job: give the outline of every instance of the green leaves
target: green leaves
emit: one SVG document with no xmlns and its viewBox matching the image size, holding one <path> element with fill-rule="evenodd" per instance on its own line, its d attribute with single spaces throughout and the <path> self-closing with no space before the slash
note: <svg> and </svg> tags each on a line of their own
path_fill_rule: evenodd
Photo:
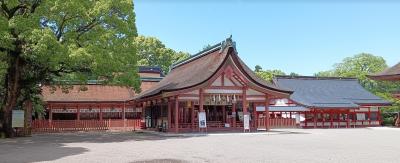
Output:
<svg viewBox="0 0 400 163">
<path fill-rule="evenodd" d="M 258 65 L 255 66 L 255 71 L 256 75 L 257 75 L 263 79 L 267 81 L 270 81 L 271 82 L 275 76 L 280 75 L 286 75 L 283 71 L 275 69 L 276 70 L 262 70 L 262 67 Z"/>
<path fill-rule="evenodd" d="M 182 52 L 175 52 L 175 51 L 171 49 L 166 47 L 161 41 L 154 37 L 137 36 L 133 44 L 138 50 L 138 58 L 139 56 L 138 63 L 139 65 L 150 66 L 160 66 L 165 74 L 167 74 L 169 70 L 169 67 L 174 63 L 182 60 L 185 59 L 190 56 L 188 53 Z"/>
<path fill-rule="evenodd" d="M 105 83 L 132 87 L 139 91 L 140 84 L 137 72 L 137 56 L 135 47 L 132 43 L 137 35 L 132 0 L 111 1 L 107 0 L 84 1 L 78 0 L 46 0 L 38 1 L 1 1 L 0 10 L 0 68 L 1 86 L 4 86 L 4 78 L 16 74 L 7 70 L 8 65 L 14 65 L 15 57 L 22 61 L 14 71 L 22 72 L 14 84 L 21 84 L 19 92 L 37 92 L 29 89 L 38 89 L 37 84 L 60 84 L 85 83 L 89 79 L 99 80 Z"/>
</svg>

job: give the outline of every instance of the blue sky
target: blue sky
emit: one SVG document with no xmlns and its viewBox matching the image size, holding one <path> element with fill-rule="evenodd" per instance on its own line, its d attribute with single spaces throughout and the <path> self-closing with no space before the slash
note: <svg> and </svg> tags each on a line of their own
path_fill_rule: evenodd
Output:
<svg viewBox="0 0 400 163">
<path fill-rule="evenodd" d="M 280 69 L 287 73 L 294 72 L 304 75 L 312 75 L 317 72 L 331 69 L 334 64 L 339 62 L 344 58 L 363 52 L 381 56 L 386 60 L 388 65 L 391 66 L 400 61 L 400 2 L 386 0 L 377 2 L 370 0 L 365 1 L 357 0 L 349 2 L 342 0 L 331 2 L 324 2 L 316 0 L 307 0 L 303 1 L 287 0 L 280 1 L 274 0 L 265 2 L 260 0 L 227 0 L 213 1 L 209 0 L 197 1 L 171 0 L 167 1 L 157 0 L 135 0 L 136 23 L 139 35 L 154 36 L 160 39 L 166 46 L 175 50 L 188 52 L 193 54 L 199 51 L 207 44 L 214 44 L 223 40 L 231 34 L 236 42 L 240 57 L 253 69 L 256 64 L 260 65 L 265 69 Z"/>
</svg>

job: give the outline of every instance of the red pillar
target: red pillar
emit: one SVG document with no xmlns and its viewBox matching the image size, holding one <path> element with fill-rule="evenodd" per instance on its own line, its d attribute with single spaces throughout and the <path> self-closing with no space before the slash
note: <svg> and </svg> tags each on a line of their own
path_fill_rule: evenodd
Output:
<svg viewBox="0 0 400 163">
<path fill-rule="evenodd" d="M 265 97 L 265 105 L 264 103 L 265 107 L 265 124 L 266 130 L 267 132 L 270 128 L 269 123 L 270 118 L 269 115 L 269 106 L 270 100 L 267 94 Z"/>
<path fill-rule="evenodd" d="M 100 110 L 99 115 L 99 119 L 102 120 L 103 120 L 103 107 L 101 104 L 99 107 Z"/>
<path fill-rule="evenodd" d="M 169 99 L 168 98 L 167 105 L 167 115 L 168 123 L 167 128 L 170 129 L 172 125 L 172 120 L 171 122 L 172 116 L 171 111 L 172 113 L 171 103 Z"/>
<path fill-rule="evenodd" d="M 317 114 L 315 108 L 314 111 L 314 128 L 317 128 Z"/>
<path fill-rule="evenodd" d="M 224 104 L 222 107 L 222 110 L 223 115 L 222 119 L 223 123 L 226 123 L 226 109 Z"/>
<path fill-rule="evenodd" d="M 125 116 L 126 104 L 124 102 L 122 110 L 122 119 L 125 120 Z"/>
<path fill-rule="evenodd" d="M 174 125 L 175 129 L 175 132 L 179 132 L 179 105 L 178 96 L 176 96 L 175 99 L 175 104 L 174 108 L 175 112 L 175 127 Z"/>
<path fill-rule="evenodd" d="M 330 125 L 332 129 L 333 127 L 333 114 L 331 110 L 330 115 L 330 119 L 331 125 Z"/>
<path fill-rule="evenodd" d="M 53 115 L 52 110 L 52 105 L 50 105 L 49 110 L 49 120 L 51 123 Z"/>
<path fill-rule="evenodd" d="M 77 109 L 77 120 L 80 120 L 80 109 L 78 104 Z"/>
<path fill-rule="evenodd" d="M 346 118 L 346 128 L 349 128 L 350 126 L 350 110 L 348 110 Z"/>
<path fill-rule="evenodd" d="M 253 125 L 256 129 L 257 127 L 257 117 L 256 106 L 257 105 L 253 104 L 253 121 L 252 119 L 253 123 Z"/>
<path fill-rule="evenodd" d="M 242 96 L 242 104 L 243 112 L 243 116 L 248 115 L 249 115 L 247 105 L 247 97 L 246 92 L 247 88 L 245 87 L 243 87 Z M 243 120 L 243 130 L 244 128 L 244 118 Z"/>
<path fill-rule="evenodd" d="M 191 102 L 191 128 L 194 129 L 195 127 L 194 128 L 195 124 L 195 120 L 194 122 L 195 115 L 194 102 Z"/>
<path fill-rule="evenodd" d="M 233 123 L 232 127 L 235 128 L 236 128 L 236 103 L 233 103 L 232 110 L 232 123 Z"/>
<path fill-rule="evenodd" d="M 370 106 L 368 109 L 368 118 L 369 126 L 371 126 L 371 117 Z"/>
</svg>

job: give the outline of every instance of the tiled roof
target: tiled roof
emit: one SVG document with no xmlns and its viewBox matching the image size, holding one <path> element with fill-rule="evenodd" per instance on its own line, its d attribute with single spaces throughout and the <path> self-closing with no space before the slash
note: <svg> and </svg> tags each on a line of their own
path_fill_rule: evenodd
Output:
<svg viewBox="0 0 400 163">
<path fill-rule="evenodd" d="M 160 77 L 164 77 L 164 75 L 161 68 L 157 66 L 138 66 L 140 74 L 141 73 L 153 73 L 160 74 Z"/>
<path fill-rule="evenodd" d="M 227 52 L 230 50 L 225 50 L 225 48 L 233 48 L 235 51 L 235 44 L 229 37 L 227 40 L 217 44 L 196 54 L 189 58 L 185 60 L 175 64 L 171 68 L 171 70 L 165 78 L 158 83 L 152 88 L 147 91 L 142 92 L 142 93 L 135 97 L 135 99 L 139 99 L 148 97 L 160 94 L 165 91 L 165 92 L 178 90 L 193 87 L 198 85 L 208 80 L 219 68 L 224 62 L 228 55 L 237 58 L 239 66 L 242 67 L 246 74 L 253 80 L 261 86 L 272 90 L 286 94 L 290 94 L 292 92 L 280 88 L 257 77 L 240 59 L 237 55 L 236 50 L 234 55 Z"/>
<path fill-rule="evenodd" d="M 290 97 L 290 99 L 300 104 L 308 107 L 331 108 L 356 108 L 360 105 L 376 104 L 381 105 L 390 105 L 390 102 L 386 101 L 364 89 L 358 82 L 358 80 L 353 78 L 333 78 L 303 77 L 299 77 L 279 76 L 275 78 L 276 84 L 281 87 L 293 90 L 294 92 Z"/>
<path fill-rule="evenodd" d="M 395 65 L 394 66 L 384 70 L 384 71 L 381 72 L 376 74 L 370 75 L 369 77 L 373 79 L 382 80 L 400 80 L 400 63 L 399 63 Z"/>
<path fill-rule="evenodd" d="M 94 85 L 86 85 L 84 86 L 86 90 L 82 91 L 81 89 L 82 85 L 73 85 L 73 89 L 68 89 L 68 93 L 64 93 L 61 88 L 57 87 L 54 91 L 51 86 L 42 86 L 42 92 L 43 100 L 47 102 L 120 102 L 128 100 L 134 96 L 134 92 L 131 88 L 125 87 L 116 86 Z"/>
</svg>

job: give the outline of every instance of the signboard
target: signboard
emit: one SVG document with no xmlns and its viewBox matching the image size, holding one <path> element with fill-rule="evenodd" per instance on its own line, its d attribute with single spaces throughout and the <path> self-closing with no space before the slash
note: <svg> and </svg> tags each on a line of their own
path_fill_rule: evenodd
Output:
<svg viewBox="0 0 400 163">
<path fill-rule="evenodd" d="M 244 128 L 245 130 L 249 130 L 250 128 L 250 123 L 249 125 L 250 117 L 248 114 L 246 114 L 243 116 L 243 120 Z"/>
<path fill-rule="evenodd" d="M 256 106 L 256 111 L 265 111 L 265 106 Z"/>
<path fill-rule="evenodd" d="M 206 124 L 206 116 L 205 112 L 200 112 L 198 113 L 199 121 L 199 128 L 206 128 L 207 127 Z"/>
<path fill-rule="evenodd" d="M 20 127 L 24 127 L 24 111 L 22 110 L 13 110 L 12 113 L 12 126 L 13 128 Z"/>
</svg>

